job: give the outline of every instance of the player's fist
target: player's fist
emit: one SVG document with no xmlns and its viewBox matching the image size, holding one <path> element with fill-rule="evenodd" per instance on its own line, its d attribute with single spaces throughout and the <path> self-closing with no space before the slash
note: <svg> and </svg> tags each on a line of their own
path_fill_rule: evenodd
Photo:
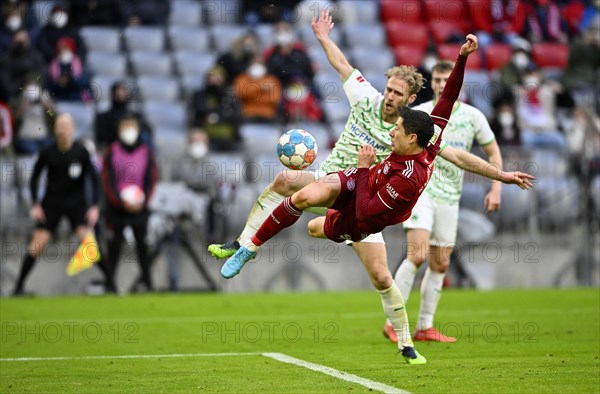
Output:
<svg viewBox="0 0 600 394">
<path fill-rule="evenodd" d="M 366 144 L 359 147 L 358 159 L 358 163 L 357 168 L 369 168 L 375 163 L 376 159 L 375 149 L 370 145 Z"/>
<path fill-rule="evenodd" d="M 478 47 L 478 40 L 476 36 L 472 34 L 468 34 L 466 38 L 467 42 L 461 46 L 460 51 L 460 55 L 465 56 L 467 56 L 474 52 Z"/>
</svg>

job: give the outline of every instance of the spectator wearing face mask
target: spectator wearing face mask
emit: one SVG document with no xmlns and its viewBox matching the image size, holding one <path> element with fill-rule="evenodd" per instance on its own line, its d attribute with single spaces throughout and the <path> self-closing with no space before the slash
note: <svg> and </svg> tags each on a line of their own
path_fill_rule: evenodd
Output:
<svg viewBox="0 0 600 394">
<path fill-rule="evenodd" d="M 527 68 L 531 63 L 530 55 L 531 45 L 523 40 L 518 40 L 513 46 L 512 56 L 510 61 L 500 69 L 500 81 L 503 92 L 510 92 L 523 81 L 523 77 Z"/>
<path fill-rule="evenodd" d="M 314 72 L 312 68 L 312 64 L 303 44 L 296 40 L 294 32 L 291 25 L 287 22 L 281 21 L 276 24 L 275 29 L 275 39 L 276 45 L 266 50 L 263 55 L 268 71 L 279 79 L 283 86 L 288 84 L 296 77 L 301 77 L 308 81 L 312 87 L 314 80 Z"/>
<path fill-rule="evenodd" d="M 49 64 L 47 81 L 48 89 L 52 97 L 57 100 L 68 101 L 82 101 L 86 102 L 91 100 L 91 94 L 89 88 L 89 75 L 84 68 L 83 60 L 76 54 L 76 45 L 73 39 L 69 37 L 62 37 L 57 41 L 55 56 Z"/>
<path fill-rule="evenodd" d="M 517 122 L 517 117 L 515 111 L 514 104 L 511 97 L 497 102 L 495 106 L 495 115 L 490 124 L 490 126 L 496 137 L 497 142 L 501 147 L 508 146 L 521 146 L 521 135 L 520 128 Z"/>
<path fill-rule="evenodd" d="M 63 7 L 59 5 L 55 5 L 52 10 L 47 23 L 41 30 L 37 46 L 47 62 L 50 62 L 55 56 L 58 42 L 61 38 L 68 37 L 73 41 L 76 55 L 82 60 L 85 60 L 86 52 L 85 44 L 81 38 L 77 29 L 70 24 L 69 16 Z"/>
<path fill-rule="evenodd" d="M 44 82 L 44 61 L 42 56 L 36 49 L 32 47 L 29 35 L 25 29 L 19 29 L 13 33 L 10 48 L 8 52 L 4 54 L 0 60 L 0 70 L 4 70 L 7 75 L 9 84 L 8 89 L 10 97 L 14 97 L 21 93 L 22 86 L 25 86 L 27 77 L 33 75 L 39 83 Z"/>
<path fill-rule="evenodd" d="M 231 50 L 223 54 L 218 58 L 216 63 L 224 69 L 226 73 L 226 82 L 228 85 L 232 84 L 235 78 L 246 70 L 251 61 L 260 53 L 260 46 L 256 34 L 249 32 L 233 42 Z"/>
<path fill-rule="evenodd" d="M 296 78 L 284 89 L 284 114 L 286 123 L 301 122 L 325 122 L 324 114 L 315 95 L 311 92 L 310 88 L 302 78 Z"/>
<path fill-rule="evenodd" d="M 123 229 L 129 225 L 133 231 L 136 242 L 137 257 L 141 268 L 142 280 L 148 291 L 153 289 L 147 252 L 146 237 L 149 214 L 148 204 L 150 200 L 157 181 L 157 166 L 151 148 L 140 140 L 140 128 L 137 118 L 134 114 L 124 114 L 119 123 L 119 140 L 112 143 L 106 151 L 103 160 L 102 179 L 107 201 L 106 217 L 109 258 L 111 262 L 111 272 L 115 275 L 123 241 Z"/>
<path fill-rule="evenodd" d="M 242 108 L 242 112 L 246 121 L 255 122 L 274 122 L 278 120 L 278 109 L 280 105 L 282 97 L 282 89 L 280 81 L 273 75 L 268 73 L 266 67 L 261 58 L 257 57 L 250 64 L 246 72 L 239 75 L 234 81 L 235 92 L 241 103 Z"/>
<path fill-rule="evenodd" d="M 5 53 L 9 50 L 12 36 L 17 30 L 24 29 L 27 31 L 32 42 L 36 42 L 40 31 L 40 27 L 36 15 L 30 2 L 23 0 L 11 0 L 9 1 L 4 1 L 0 7 L 0 53 Z"/>
<path fill-rule="evenodd" d="M 222 67 L 216 66 L 207 72 L 204 83 L 202 88 L 194 93 L 189 105 L 190 127 L 199 127 L 205 130 L 209 138 L 211 151 L 234 151 L 241 148 L 241 139 L 239 133 L 239 127 L 242 120 L 241 110 L 233 89 L 229 88 L 226 83 L 226 74 Z"/>
<path fill-rule="evenodd" d="M 25 86 L 21 91 L 21 93 L 12 100 L 12 109 L 14 117 L 14 146 L 17 154 L 33 154 L 38 152 L 42 148 L 52 142 L 51 133 L 51 127 L 53 122 L 54 106 L 49 94 L 38 82 L 35 75 L 31 75 L 26 81 Z"/>
</svg>

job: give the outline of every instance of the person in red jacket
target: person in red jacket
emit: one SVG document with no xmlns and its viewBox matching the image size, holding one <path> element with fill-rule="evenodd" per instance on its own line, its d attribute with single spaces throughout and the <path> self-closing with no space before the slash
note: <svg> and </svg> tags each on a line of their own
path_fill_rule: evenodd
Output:
<svg viewBox="0 0 600 394">
<path fill-rule="evenodd" d="M 157 168 L 155 158 L 149 146 L 140 140 L 140 128 L 137 117 L 133 114 L 126 114 L 121 119 L 119 123 L 118 141 L 113 142 L 106 150 L 103 161 L 102 178 L 107 200 L 106 217 L 109 255 L 113 276 L 116 271 L 123 239 L 123 231 L 125 227 L 130 226 L 135 237 L 137 254 L 142 274 L 142 280 L 148 291 L 153 289 L 145 240 L 149 215 L 148 205 L 157 181 Z"/>
</svg>

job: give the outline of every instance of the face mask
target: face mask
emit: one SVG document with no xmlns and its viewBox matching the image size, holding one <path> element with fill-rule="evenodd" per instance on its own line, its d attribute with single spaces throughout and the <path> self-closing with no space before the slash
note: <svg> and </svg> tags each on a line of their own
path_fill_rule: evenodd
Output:
<svg viewBox="0 0 600 394">
<path fill-rule="evenodd" d="M 74 53 L 69 50 L 66 50 L 62 51 L 59 57 L 61 63 L 66 64 L 71 63 L 72 59 L 73 61 Z"/>
<path fill-rule="evenodd" d="M 533 75 L 529 75 L 529 76 L 524 77 L 523 82 L 524 85 L 530 87 L 535 88 L 539 88 L 540 82 L 540 80 L 538 76 Z"/>
<path fill-rule="evenodd" d="M 254 44 L 250 43 L 244 43 L 242 49 L 243 52 L 248 55 L 256 53 L 256 47 Z"/>
<path fill-rule="evenodd" d="M 438 60 L 436 57 L 432 56 L 428 56 L 423 60 L 422 64 L 422 67 L 427 71 L 431 73 L 432 69 L 438 61 Z"/>
<path fill-rule="evenodd" d="M 40 99 L 41 94 L 39 85 L 31 84 L 26 86 L 23 92 L 24 95 L 29 101 L 34 102 L 38 102 Z"/>
<path fill-rule="evenodd" d="M 508 112 L 503 112 L 498 115 L 498 120 L 501 126 L 502 126 L 506 128 L 512 126 L 514 121 L 514 116 L 512 113 Z"/>
<path fill-rule="evenodd" d="M 58 12 L 52 15 L 52 24 L 56 27 L 60 29 L 64 27 L 67 23 L 68 21 L 68 17 L 67 13 L 63 12 Z"/>
<path fill-rule="evenodd" d="M 259 79 L 265 76 L 266 72 L 266 68 L 263 64 L 259 63 L 255 63 L 251 65 L 250 65 L 248 69 L 248 73 L 251 78 L 254 79 Z"/>
<path fill-rule="evenodd" d="M 527 66 L 529 63 L 529 58 L 525 53 L 521 52 L 517 53 L 512 56 L 512 61 L 520 70 L 524 70 Z"/>
<path fill-rule="evenodd" d="M 119 135 L 120 140 L 126 145 L 129 146 L 133 145 L 137 140 L 139 135 L 139 130 L 133 127 L 129 127 L 122 130 Z"/>
<path fill-rule="evenodd" d="M 275 39 L 277 44 L 282 46 L 286 46 L 292 44 L 294 38 L 293 34 L 289 31 L 283 31 L 276 34 Z"/>
<path fill-rule="evenodd" d="M 308 90 L 304 85 L 300 84 L 293 84 L 286 88 L 285 93 L 286 98 L 290 101 L 295 101 L 299 102 L 304 100 L 307 96 L 308 94 Z"/>
<path fill-rule="evenodd" d="M 11 31 L 15 31 L 21 27 L 22 21 L 21 17 L 18 15 L 12 15 L 7 18 L 6 23 L 6 27 Z"/>
<path fill-rule="evenodd" d="M 200 159 L 204 157 L 205 157 L 208 152 L 208 146 L 204 143 L 192 143 L 189 148 L 188 152 L 190 156 L 191 157 L 196 160 Z"/>
</svg>

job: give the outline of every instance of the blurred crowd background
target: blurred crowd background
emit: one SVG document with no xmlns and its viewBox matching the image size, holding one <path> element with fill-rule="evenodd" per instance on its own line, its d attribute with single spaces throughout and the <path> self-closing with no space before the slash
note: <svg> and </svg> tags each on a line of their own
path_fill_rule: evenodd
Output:
<svg viewBox="0 0 600 394">
<path fill-rule="evenodd" d="M 598 285 L 598 236 L 600 209 L 600 0 L 386 0 L 372 1 L 144 0 L 93 0 L 49 1 L 6 0 L 1 5 L 0 41 L 1 223 L 3 249 L 0 288 L 5 295 L 11 287 L 33 226 L 29 213 L 31 198 L 28 184 L 38 151 L 52 141 L 55 114 L 68 111 L 75 119 L 75 137 L 84 142 L 100 172 L 104 150 L 119 138 L 118 127 L 122 115 L 134 113 L 140 126 L 140 140 L 149 146 L 156 158 L 159 179 L 151 203 L 146 239 L 147 255 L 159 288 L 175 290 L 182 288 L 246 290 L 368 287 L 368 283 L 350 279 L 335 281 L 324 274 L 338 269 L 351 277 L 348 267 L 314 266 L 327 258 L 312 252 L 314 243 L 300 230 L 281 237 L 298 242 L 305 258 L 284 258 L 295 264 L 269 265 L 260 280 L 239 281 L 237 285 L 218 283 L 216 265 L 204 252 L 206 243 L 227 241 L 240 230 L 256 196 L 281 168 L 275 153 L 277 138 L 288 128 L 304 128 L 314 135 L 319 145 L 318 163 L 324 159 L 343 129 L 350 109 L 339 79 L 311 31 L 310 20 L 326 7 L 336 23 L 331 36 L 356 68 L 381 92 L 386 84 L 384 72 L 395 64 L 414 64 L 429 80 L 432 66 L 440 59 L 453 59 L 467 32 L 478 34 L 481 49 L 469 58 L 461 100 L 479 108 L 487 117 L 501 147 L 507 169 L 529 171 L 537 177 L 535 190 L 526 193 L 505 185 L 502 210 L 494 215 L 483 215 L 483 199 L 489 184 L 477 177 L 466 175 L 459 235 L 467 248 L 486 249 L 472 242 L 497 242 L 507 260 L 523 260 L 518 251 L 540 263 L 519 275 L 506 273 L 523 265 L 500 268 L 484 256 L 478 264 L 456 255 L 454 285 L 483 287 L 545 285 Z M 63 274 L 55 265 L 33 273 L 30 288 L 41 293 L 92 291 L 94 272 L 79 281 L 58 278 L 49 282 L 46 275 Z M 400 262 L 403 235 L 400 229 L 389 230 L 390 266 Z M 136 268 L 126 267 L 118 282 L 136 287 Z M 61 226 L 55 241 L 71 237 L 68 226 Z M 433 98 L 427 84 L 415 104 Z M 134 244 L 134 235 L 125 231 L 125 240 Z M 522 279 L 528 275 L 540 275 L 540 281 Z M 279 271 L 284 284 L 274 285 Z"/>
</svg>

